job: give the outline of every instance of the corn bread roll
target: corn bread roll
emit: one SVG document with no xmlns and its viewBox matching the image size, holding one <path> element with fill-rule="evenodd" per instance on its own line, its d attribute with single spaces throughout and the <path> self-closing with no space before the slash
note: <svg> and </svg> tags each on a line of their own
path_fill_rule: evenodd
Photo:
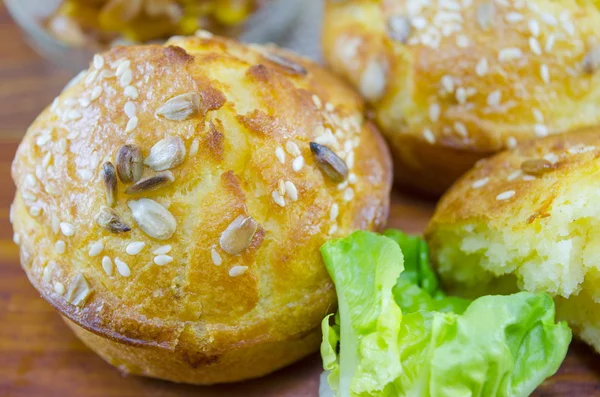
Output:
<svg viewBox="0 0 600 397">
<path fill-rule="evenodd" d="M 600 213 L 596 202 L 600 199 L 600 130 L 596 127 L 578 133 L 561 135 L 521 144 L 515 150 L 503 152 L 487 160 L 482 160 L 447 192 L 439 203 L 426 233 L 433 261 L 445 285 L 454 293 L 471 296 L 493 293 L 508 293 L 517 289 L 549 293 L 555 298 L 558 317 L 568 322 L 578 336 L 600 352 L 600 306 L 598 254 L 600 245 Z"/>
<path fill-rule="evenodd" d="M 340 2 L 331 1 L 327 4 L 323 40 L 325 58 L 334 70 L 352 83 L 372 105 L 375 118 L 388 141 L 395 161 L 396 179 L 400 184 L 430 195 L 439 195 L 479 159 L 527 140 L 595 125 L 600 121 L 600 75 L 597 71 L 600 64 L 600 13 L 593 1 L 509 0 L 459 0 L 437 1 L 407 0 L 351 0 Z"/>
<path fill-rule="evenodd" d="M 89 69 L 73 81 L 32 124 L 17 152 L 11 171 L 18 190 L 10 213 L 23 267 L 35 289 L 62 315 L 78 336 L 107 361 L 127 373 L 198 384 L 228 382 L 261 376 L 316 351 L 320 342 L 320 323 L 324 315 L 335 309 L 335 289 L 322 263 L 319 248 L 327 240 L 360 229 L 378 230 L 387 219 L 392 174 L 390 154 L 375 128 L 363 118 L 363 105 L 359 96 L 323 68 L 272 47 L 247 46 L 205 33 L 200 37 L 178 38 L 161 45 L 120 47 L 95 57 Z"/>
</svg>

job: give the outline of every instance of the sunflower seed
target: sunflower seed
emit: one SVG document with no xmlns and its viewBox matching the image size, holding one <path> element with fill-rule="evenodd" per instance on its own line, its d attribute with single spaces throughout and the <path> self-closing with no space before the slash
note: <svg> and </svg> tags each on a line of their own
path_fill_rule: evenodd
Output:
<svg viewBox="0 0 600 397">
<path fill-rule="evenodd" d="M 531 175 L 539 176 L 545 173 L 552 171 L 556 167 L 553 163 L 546 159 L 533 159 L 524 161 L 521 165 L 521 170 L 525 173 Z"/>
<path fill-rule="evenodd" d="M 117 173 L 122 182 L 126 183 L 131 182 L 136 182 L 142 177 L 143 171 L 143 155 L 141 149 L 137 146 L 133 144 L 126 144 L 121 147 L 117 155 Z"/>
<path fill-rule="evenodd" d="M 117 176 L 115 168 L 111 162 L 104 162 L 102 170 L 102 175 L 104 182 L 106 199 L 107 203 L 110 207 L 114 207 L 116 205 L 117 197 Z"/>
<path fill-rule="evenodd" d="M 67 301 L 71 303 L 76 306 L 82 306 L 85 302 L 91 293 L 90 287 L 86 279 L 82 274 L 78 274 L 71 282 L 67 291 L 66 297 Z"/>
<path fill-rule="evenodd" d="M 279 55 L 269 51 L 263 51 L 263 56 L 269 60 L 290 71 L 296 74 L 302 75 L 306 75 L 307 71 L 304 67 L 297 63 L 291 60 L 286 57 Z"/>
<path fill-rule="evenodd" d="M 131 229 L 127 224 L 123 223 L 117 213 L 112 209 L 106 206 L 102 206 L 100 210 L 96 216 L 96 221 L 98 225 L 113 233 L 118 233 L 127 232 L 131 230 Z"/>
<path fill-rule="evenodd" d="M 174 175 L 169 171 L 163 171 L 153 176 L 141 179 L 133 185 L 129 187 L 124 192 L 128 194 L 133 194 L 157 190 L 170 184 L 174 181 Z"/>
<path fill-rule="evenodd" d="M 600 45 L 596 45 L 590 49 L 590 50 L 585 56 L 583 60 L 582 65 L 584 72 L 591 74 L 597 71 L 600 67 Z"/>
<path fill-rule="evenodd" d="M 348 175 L 348 168 L 343 160 L 327 147 L 311 141 L 310 148 L 316 160 L 317 164 L 323 173 L 333 181 L 338 183 L 344 181 Z"/>
<path fill-rule="evenodd" d="M 407 41 L 411 33 L 411 28 L 410 23 L 407 17 L 400 15 L 390 16 L 387 21 L 387 33 L 389 37 L 393 40 L 406 44 Z"/>
<path fill-rule="evenodd" d="M 168 137 L 161 140 L 152 147 L 148 156 L 144 161 L 144 164 L 156 171 L 161 171 L 173 168 L 182 163 L 186 154 L 186 149 L 182 138 L 177 136 L 178 137 Z"/>
<path fill-rule="evenodd" d="M 477 23 L 481 29 L 486 30 L 492 26 L 495 13 L 495 9 L 494 5 L 492 1 L 488 1 L 483 3 L 477 8 L 476 15 Z"/>
<path fill-rule="evenodd" d="M 154 238 L 161 240 L 165 240 L 171 237 L 175 231 L 177 224 L 175 219 L 171 213 L 156 201 L 145 198 L 129 201 L 128 205 L 132 212 L 133 217 L 137 224 L 145 233 Z"/>
<path fill-rule="evenodd" d="M 222 249 L 229 254 L 236 255 L 245 250 L 250 244 L 258 228 L 257 222 L 251 217 L 245 217 L 240 215 L 229 225 L 221 235 L 219 241 Z"/>
<path fill-rule="evenodd" d="M 182 94 L 174 97 L 166 101 L 156 112 L 156 117 L 162 117 L 168 120 L 177 121 L 183 121 L 197 114 L 200 108 L 200 97 L 197 93 L 189 92 L 191 93 Z"/>
</svg>

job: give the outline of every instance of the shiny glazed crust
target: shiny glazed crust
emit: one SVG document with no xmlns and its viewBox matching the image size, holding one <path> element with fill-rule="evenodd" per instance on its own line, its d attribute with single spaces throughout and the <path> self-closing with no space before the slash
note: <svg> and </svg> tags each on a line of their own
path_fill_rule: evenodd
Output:
<svg viewBox="0 0 600 397">
<path fill-rule="evenodd" d="M 395 160 L 395 178 L 402 184 L 433 195 L 439 195 L 479 159 L 526 140 L 598 124 L 600 116 L 596 110 L 600 101 L 600 76 L 596 71 L 600 57 L 598 51 L 600 14 L 592 1 L 511 0 L 507 1 L 487 0 L 432 2 L 416 0 L 351 0 L 340 2 L 330 1 L 327 5 L 323 37 L 324 55 L 332 69 L 345 77 L 371 102 L 377 123 L 390 144 Z"/>
<path fill-rule="evenodd" d="M 472 297 L 492 293 L 510 293 L 518 289 L 548 293 L 555 298 L 558 318 L 568 321 L 575 334 L 600 352 L 600 302 L 599 283 L 600 210 L 597 204 L 600 197 L 600 129 L 594 127 L 571 134 L 564 134 L 523 143 L 513 150 L 506 151 L 481 161 L 458 181 L 441 199 L 426 232 L 432 259 L 444 284 L 451 292 Z"/>
<path fill-rule="evenodd" d="M 16 243 L 20 243 L 21 263 L 32 284 L 64 317 L 82 340 L 109 362 L 127 372 L 176 381 L 203 384 L 234 381 L 264 375 L 318 349 L 320 320 L 335 307 L 335 290 L 320 259 L 319 248 L 327 239 L 345 235 L 356 229 L 380 229 L 387 219 L 392 172 L 389 153 L 377 130 L 363 118 L 363 103 L 353 91 L 319 66 L 271 47 L 249 47 L 202 32 L 199 37 L 175 38 L 165 44 L 116 48 L 95 58 L 89 70 L 71 84 L 31 125 L 16 155 L 11 172 L 18 189 L 11 211 Z M 116 165 L 116 155 L 123 144 L 138 144 L 145 158 L 158 140 L 180 136 L 186 149 L 183 162 L 171 169 L 175 182 L 161 189 L 134 195 L 125 194 L 126 185 L 119 179 L 115 212 L 132 230 L 118 235 L 100 227 L 94 219 L 106 200 L 101 167 L 106 160 Z M 164 205 L 177 222 L 174 234 L 166 240 L 153 239 L 140 228 L 127 203 L 144 197 Z M 344 159 L 350 170 L 347 181 L 339 184 L 328 179 L 318 166 L 308 144 L 312 141 L 321 142 Z M 238 255 L 227 254 L 220 243 L 221 235 L 238 216 L 252 217 L 258 225 L 245 249 Z M 188 92 L 200 96 L 195 113 L 180 122 L 156 114 L 169 99 Z M 144 166 L 144 178 L 156 172 Z"/>
</svg>

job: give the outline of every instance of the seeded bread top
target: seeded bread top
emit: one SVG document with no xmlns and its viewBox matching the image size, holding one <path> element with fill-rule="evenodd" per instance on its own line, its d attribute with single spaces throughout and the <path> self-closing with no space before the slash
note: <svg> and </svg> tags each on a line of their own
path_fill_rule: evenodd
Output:
<svg viewBox="0 0 600 397">
<path fill-rule="evenodd" d="M 359 229 L 381 228 L 387 216 L 391 174 L 389 153 L 374 127 L 364 120 L 362 100 L 339 80 L 317 65 L 272 47 L 246 46 L 202 32 L 196 37 L 172 39 L 164 45 L 121 47 L 95 57 L 89 69 L 76 78 L 32 124 L 17 153 L 11 172 L 18 188 L 11 215 L 24 269 L 43 297 L 74 322 L 101 335 L 130 343 L 171 347 L 184 340 L 209 352 L 229 346 L 284 339 L 314 329 L 334 303 L 334 289 L 322 264 L 318 249 L 326 240 Z"/>
<path fill-rule="evenodd" d="M 600 120 L 597 92 L 600 88 L 600 29 L 600 13 L 593 1 L 509 0 L 451 0 L 447 1 L 387 0 L 379 1 L 352 0 L 328 3 L 323 40 L 325 57 L 334 70 L 349 79 L 373 105 L 377 120 L 404 172 L 397 171 L 396 175 L 404 182 L 439 194 L 478 159 L 523 141 L 597 124 Z"/>
</svg>

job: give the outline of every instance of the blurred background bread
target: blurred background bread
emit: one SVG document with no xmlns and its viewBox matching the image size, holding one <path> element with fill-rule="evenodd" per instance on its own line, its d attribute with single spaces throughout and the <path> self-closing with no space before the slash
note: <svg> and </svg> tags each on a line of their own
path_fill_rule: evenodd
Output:
<svg viewBox="0 0 600 397">
<path fill-rule="evenodd" d="M 512 151 L 505 151 L 487 160 L 482 160 L 450 189 L 440 201 L 426 233 L 434 263 L 443 282 L 450 292 L 468 296 L 474 296 L 491 293 L 507 293 L 517 289 L 548 292 L 556 299 L 558 317 L 567 321 L 577 335 L 600 352 L 600 211 L 598 205 L 600 198 L 600 129 L 596 127 L 573 134 L 560 135 L 522 144 Z"/>
<path fill-rule="evenodd" d="M 89 69 L 72 81 L 47 109 L 33 122 L 17 152 L 11 172 L 18 190 L 10 213 L 23 266 L 32 284 L 67 320 L 79 337 L 102 357 L 125 372 L 196 384 L 227 382 L 261 376 L 317 350 L 320 340 L 320 320 L 335 308 L 335 290 L 320 259 L 319 248 L 326 240 L 360 229 L 380 229 L 386 222 L 392 173 L 389 152 L 375 128 L 363 118 L 364 107 L 359 96 L 323 68 L 274 47 L 246 46 L 202 32 L 196 37 L 174 39 L 164 45 L 120 47 L 95 57 Z"/>
<path fill-rule="evenodd" d="M 439 195 L 479 159 L 529 139 L 551 135 L 598 124 L 600 117 L 600 75 L 597 70 L 600 65 L 600 14 L 594 1 L 516 0 L 512 1 L 454 0 L 434 2 L 415 0 L 351 0 L 339 2 L 328 1 L 325 15 L 323 41 L 325 59 L 332 69 L 350 81 L 371 104 L 376 120 L 391 146 L 395 161 L 395 177 L 400 184 L 430 195 Z"/>
</svg>

